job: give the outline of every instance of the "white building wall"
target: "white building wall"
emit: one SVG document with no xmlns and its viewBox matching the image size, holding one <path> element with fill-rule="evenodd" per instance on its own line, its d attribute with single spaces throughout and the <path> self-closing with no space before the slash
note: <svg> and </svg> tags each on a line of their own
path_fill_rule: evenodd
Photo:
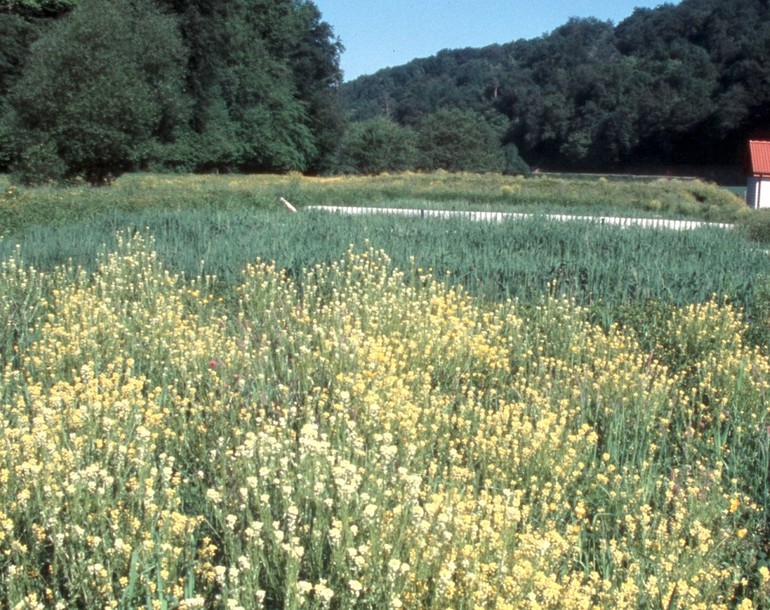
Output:
<svg viewBox="0 0 770 610">
<path fill-rule="evenodd" d="M 764 208 L 770 208 L 770 177 L 749 177 L 747 185 L 746 199 L 748 206 L 755 209 Z"/>
</svg>

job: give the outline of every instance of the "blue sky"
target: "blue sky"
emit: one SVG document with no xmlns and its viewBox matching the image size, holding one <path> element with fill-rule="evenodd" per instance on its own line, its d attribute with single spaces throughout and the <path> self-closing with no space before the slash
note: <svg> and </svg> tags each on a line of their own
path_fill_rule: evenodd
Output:
<svg viewBox="0 0 770 610">
<path fill-rule="evenodd" d="M 635 7 L 652 8 L 662 4 L 661 0 L 314 0 L 325 21 L 332 25 L 346 49 L 340 62 L 347 81 L 383 68 L 403 64 L 415 58 L 432 56 L 442 49 L 476 47 L 538 37 L 551 31 L 572 17 L 593 17 L 617 23 L 631 14 Z"/>
</svg>

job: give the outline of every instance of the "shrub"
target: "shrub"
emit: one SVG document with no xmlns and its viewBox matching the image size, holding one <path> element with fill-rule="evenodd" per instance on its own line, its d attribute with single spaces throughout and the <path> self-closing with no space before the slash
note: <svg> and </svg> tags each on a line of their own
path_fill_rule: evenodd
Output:
<svg viewBox="0 0 770 610">
<path fill-rule="evenodd" d="M 757 243 L 766 244 L 770 243 L 770 209 L 751 210 L 750 212 L 741 216 L 737 223 L 738 230 L 748 239 Z"/>
</svg>

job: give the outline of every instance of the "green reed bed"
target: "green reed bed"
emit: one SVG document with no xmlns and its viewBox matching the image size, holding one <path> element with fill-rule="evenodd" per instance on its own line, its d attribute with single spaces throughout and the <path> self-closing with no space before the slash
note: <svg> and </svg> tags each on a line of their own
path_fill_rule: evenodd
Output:
<svg viewBox="0 0 770 610">
<path fill-rule="evenodd" d="M 671 231 L 603 226 L 580 222 L 559 222 L 541 218 L 500 223 L 472 222 L 461 219 L 427 219 L 383 216 L 349 217 L 311 211 L 260 213 L 242 209 L 224 210 L 195 209 L 183 212 L 152 210 L 136 213 L 114 211 L 82 222 L 33 226 L 0 242 L 0 254 L 4 259 L 20 245 L 25 260 L 39 269 L 48 269 L 70 261 L 89 269 L 101 250 L 114 248 L 117 233 L 126 230 L 151 234 L 156 240 L 156 249 L 169 268 L 192 277 L 202 271 L 225 283 L 236 283 L 244 266 L 257 258 L 273 261 L 297 276 L 303 268 L 339 259 L 350 245 L 363 249 L 366 244 L 386 250 L 400 268 L 419 267 L 432 270 L 435 276 L 463 285 L 470 292 L 494 300 L 512 298 L 534 303 L 545 291 L 574 297 L 579 303 L 612 305 L 657 300 L 679 305 L 706 301 L 714 295 L 725 296 L 749 311 L 770 268 L 770 257 L 730 230 Z"/>
</svg>

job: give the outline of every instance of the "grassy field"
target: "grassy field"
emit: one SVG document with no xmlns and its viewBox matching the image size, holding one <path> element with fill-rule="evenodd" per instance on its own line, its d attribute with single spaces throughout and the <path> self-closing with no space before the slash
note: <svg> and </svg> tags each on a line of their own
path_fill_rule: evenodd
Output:
<svg viewBox="0 0 770 610">
<path fill-rule="evenodd" d="M 573 296 L 579 303 L 612 305 L 661 299 L 676 305 L 698 302 L 718 293 L 750 312 L 767 270 L 767 257 L 733 233 L 646 231 L 606 228 L 597 231 L 581 223 L 558 224 L 541 218 L 498 225 L 447 220 L 423 222 L 415 219 L 369 217 L 341 219 L 301 210 L 308 204 L 438 207 L 446 209 L 528 210 L 535 214 L 557 211 L 650 215 L 650 200 L 660 203 L 659 216 L 690 208 L 691 217 L 741 221 L 755 216 L 742 203 L 718 187 L 689 180 L 652 180 L 632 182 L 536 177 L 529 179 L 502 176 L 437 173 L 374 177 L 306 178 L 299 176 L 188 176 L 126 175 L 111 189 L 80 187 L 19 190 L 8 183 L 0 206 L 1 256 L 9 256 L 19 245 L 26 261 L 43 271 L 71 261 L 92 272 L 97 254 L 115 246 L 117 233 L 128 229 L 153 235 L 157 252 L 171 271 L 193 276 L 202 271 L 230 284 L 239 280 L 242 267 L 257 257 L 274 261 L 295 276 L 314 263 L 338 260 L 350 244 L 369 244 L 387 251 L 401 269 L 413 263 L 478 295 L 493 299 L 516 298 L 530 304 L 546 291 Z M 284 196 L 300 208 L 301 214 L 290 215 L 278 201 Z"/>
<path fill-rule="evenodd" d="M 528 178 L 493 175 L 454 174 L 438 172 L 430 174 L 405 174 L 362 177 L 306 178 L 298 175 L 274 176 L 201 175 L 191 176 L 130 174 L 123 176 L 110 189 L 95 189 L 85 186 L 26 189 L 0 178 L 0 234 L 16 231 L 30 224 L 78 221 L 116 212 L 138 212 L 150 209 L 179 210 L 277 210 L 279 197 L 284 197 L 298 207 L 309 205 L 375 205 L 456 209 L 493 210 L 659 216 L 731 222 L 743 217 L 747 211 L 739 198 L 716 185 L 690 180 L 664 179 L 640 183 L 609 180 L 571 180 L 541 176 Z"/>
<path fill-rule="evenodd" d="M 565 223 L 539 218 L 499 223 L 468 222 L 462 219 L 426 219 L 385 216 L 343 217 L 321 212 L 256 212 L 249 210 L 200 210 L 184 211 L 149 210 L 141 213 L 118 212 L 81 221 L 27 227 L 23 234 L 0 240 L 0 256 L 21 255 L 27 263 L 46 272 L 70 261 L 92 273 L 99 254 L 115 248 L 120 232 L 141 232 L 154 237 L 154 249 L 170 271 L 192 277 L 200 273 L 215 276 L 223 286 L 240 282 L 243 267 L 258 258 L 272 261 L 295 277 L 316 264 L 340 260 L 350 245 L 370 246 L 387 251 L 400 269 L 431 269 L 436 278 L 463 287 L 476 297 L 496 301 L 514 298 L 525 304 L 534 304 L 545 293 L 567 296 L 584 305 L 601 309 L 605 316 L 624 304 L 662 301 L 677 306 L 706 301 L 717 293 L 752 315 L 770 272 L 770 256 L 730 231 L 711 229 L 682 232 L 601 226 L 578 222 Z"/>
<path fill-rule="evenodd" d="M 361 203 L 366 184 L 283 178 L 129 176 L 114 190 L 79 189 L 8 192 L 2 209 L 7 221 L 0 267 L 0 574 L 0 597 L 9 608 L 445 609 L 594 608 L 770 608 L 770 414 L 767 407 L 770 361 L 761 329 L 768 327 L 767 256 L 736 233 L 643 231 L 541 221 L 497 225 L 285 212 L 276 202 L 279 195 L 298 203 Z M 385 183 L 429 180 L 422 176 L 373 179 L 368 202 L 385 201 Z M 468 192 L 479 194 L 493 179 L 468 177 Z M 448 191 L 460 192 L 460 178 L 439 176 Z M 54 196 L 62 197 L 60 215 L 44 215 Z M 403 187 L 393 197 L 426 198 Z"/>
</svg>

